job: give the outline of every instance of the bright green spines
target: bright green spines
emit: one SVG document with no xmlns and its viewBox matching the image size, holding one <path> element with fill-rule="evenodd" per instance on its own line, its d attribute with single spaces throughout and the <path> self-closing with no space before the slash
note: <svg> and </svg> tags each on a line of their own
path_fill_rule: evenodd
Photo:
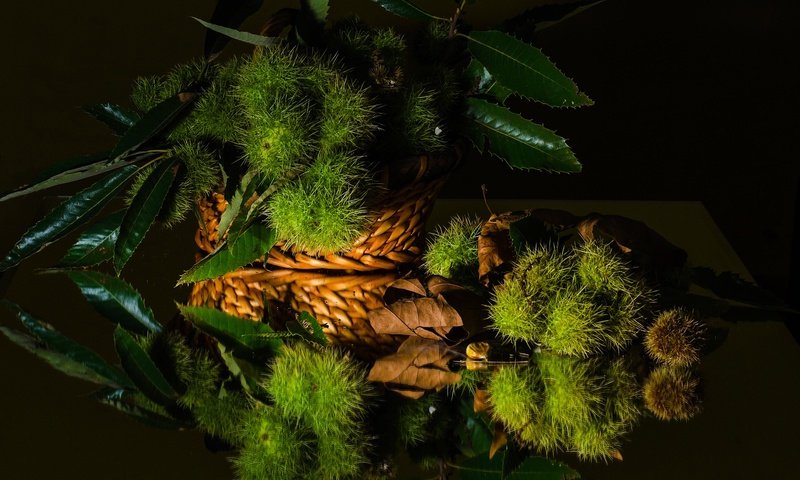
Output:
<svg viewBox="0 0 800 480">
<path fill-rule="evenodd" d="M 539 341 L 553 351 L 561 354 L 585 357 L 601 352 L 606 345 L 606 327 L 599 310 L 585 290 L 577 289 L 574 286 L 558 291 L 548 299 L 544 314 L 546 318 L 546 326 L 539 337 Z"/>
<path fill-rule="evenodd" d="M 287 185 L 274 194 L 267 206 L 267 214 L 271 225 L 282 239 L 306 251 L 327 253 L 345 250 L 361 235 L 369 220 L 365 196 L 366 187 L 364 181 L 366 175 L 357 158 L 340 152 L 333 152 L 320 156 L 298 180 Z"/>
<path fill-rule="evenodd" d="M 541 413 L 541 395 L 535 370 L 531 368 L 500 368 L 491 378 L 487 388 L 491 399 L 492 408 L 491 413 L 493 417 L 501 422 L 512 431 L 521 431 L 528 425 L 537 420 Z"/>
<path fill-rule="evenodd" d="M 477 243 L 482 223 L 477 217 L 467 217 L 455 216 L 446 227 L 437 229 L 428 243 L 424 257 L 424 264 L 430 274 L 451 278 L 466 279 L 471 278 L 476 279 L 478 266 L 478 250 Z"/>
<path fill-rule="evenodd" d="M 540 306 L 532 303 L 526 293 L 522 279 L 512 276 L 494 290 L 492 301 L 489 307 L 489 315 L 493 323 L 493 327 L 506 338 L 513 341 L 532 342 L 540 336 L 544 329 L 545 325 L 543 317 L 539 312 Z"/>
<path fill-rule="evenodd" d="M 320 137 L 319 142 L 320 152 L 329 152 L 335 149 L 344 149 L 349 150 L 365 146 L 371 139 L 377 128 L 375 121 L 375 109 L 366 89 L 361 88 L 337 75 L 330 78 L 323 86 L 319 127 Z"/>
</svg>

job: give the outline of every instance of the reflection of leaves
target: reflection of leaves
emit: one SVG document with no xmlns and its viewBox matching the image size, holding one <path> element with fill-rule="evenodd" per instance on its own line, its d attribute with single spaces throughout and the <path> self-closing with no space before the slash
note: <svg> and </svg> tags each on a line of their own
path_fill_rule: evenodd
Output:
<svg viewBox="0 0 800 480">
<path fill-rule="evenodd" d="M 460 381 L 460 375 L 449 370 L 447 366 L 448 362 L 453 355 L 443 342 L 416 337 L 409 337 L 401 344 L 396 353 L 378 359 L 372 367 L 368 376 L 368 380 L 387 384 L 387 387 L 409 398 L 420 398 L 428 390 L 439 390 L 445 386 Z"/>
<path fill-rule="evenodd" d="M 742 278 L 738 274 L 731 272 L 725 272 L 717 273 L 706 267 L 694 267 L 692 271 L 692 282 L 711 291 L 715 294 L 723 298 L 750 304 L 765 308 L 785 309 L 786 305 L 782 300 L 770 292 Z"/>
<path fill-rule="evenodd" d="M 534 479 L 541 480 L 575 480 L 580 478 L 579 473 L 564 464 L 540 456 L 530 456 L 515 468 L 509 471 L 503 468 L 509 453 L 505 452 L 501 455 L 495 455 L 491 460 L 486 454 L 470 458 L 455 467 L 460 473 L 459 477 L 463 480 L 499 480 L 503 479 L 516 480 Z"/>
<path fill-rule="evenodd" d="M 489 459 L 492 459 L 498 451 L 504 447 L 508 442 L 508 435 L 502 425 L 496 423 L 493 436 L 489 451 Z"/>
</svg>

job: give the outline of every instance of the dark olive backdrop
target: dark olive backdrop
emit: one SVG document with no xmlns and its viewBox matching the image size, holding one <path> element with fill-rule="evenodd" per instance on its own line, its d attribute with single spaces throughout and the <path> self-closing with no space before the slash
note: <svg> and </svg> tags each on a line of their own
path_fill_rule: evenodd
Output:
<svg viewBox="0 0 800 480">
<path fill-rule="evenodd" d="M 511 174 L 495 160 L 472 157 L 445 189 L 445 197 L 478 197 L 484 182 L 491 198 L 680 199 L 703 201 L 758 281 L 784 294 L 788 283 L 795 193 L 798 180 L 797 73 L 797 7 L 794 2 L 772 0 L 715 2 L 611 0 L 540 34 L 538 45 L 595 100 L 596 106 L 579 110 L 530 109 L 527 113 L 567 137 L 585 167 L 580 175 Z M 158 73 L 201 52 L 203 29 L 187 16 L 209 17 L 215 0 L 90 2 L 7 2 L 2 11 L 3 68 L 0 77 L 0 137 L 0 192 L 16 187 L 52 161 L 110 147 L 113 140 L 106 130 L 78 110 L 78 106 L 103 101 L 126 104 L 130 83 L 137 75 Z M 92 390 L 74 380 L 42 385 L 34 380 L 47 369 L 32 358 L 0 366 L 0 397 L 25 399 L 0 412 L 0 478 L 49 478 L 40 472 L 62 472 L 61 478 L 100 478 L 80 472 L 121 468 L 112 478 L 145 478 L 150 465 L 167 465 L 170 456 L 185 459 L 152 478 L 182 478 L 201 440 L 194 444 L 175 434 L 175 451 L 158 451 L 134 465 L 116 466 L 114 458 L 96 458 L 91 465 L 74 465 L 71 454 L 81 449 L 81 435 L 107 435 L 108 442 L 125 444 L 110 425 L 119 415 L 109 410 L 97 410 L 83 395 Z M 60 314 L 73 323 L 62 328 L 77 339 L 87 327 L 78 321 L 91 314 L 88 307 L 61 308 L 63 295 L 79 295 L 64 279 L 41 279 L 20 273 L 8 292 L 12 298 L 52 322 Z M 140 254 L 138 260 L 150 268 L 165 263 L 164 278 L 148 278 L 135 284 L 157 311 L 170 311 L 172 298 L 182 298 L 185 292 L 166 295 L 182 265 L 190 261 L 191 225 L 175 232 L 158 232 L 154 236 L 175 238 L 174 245 Z M 0 204 L 0 250 L 6 251 L 47 203 L 42 195 Z M 480 0 L 467 19 L 484 27 L 536 3 L 516 0 Z M 366 19 L 386 23 L 396 21 L 366 0 L 334 1 L 332 15 L 341 16 L 355 9 Z M 47 415 L 53 400 L 73 402 L 76 419 Z M 417 2 L 447 16 L 452 1 L 430 0 Z M 59 426 L 59 448 L 43 440 L 48 424 Z M 204 478 L 225 478 L 224 463 L 219 472 L 205 471 Z M 264 16 L 245 23 L 245 29 L 255 30 Z M 41 267 L 58 258 L 52 256 L 33 261 Z M 142 427 L 141 435 L 171 436 Z M 267 9 L 295 3 L 266 1 Z M 0 282 L 0 292 L 11 283 L 7 275 Z M 76 434 L 64 438 L 64 423 Z M 2 339 L 0 349 L 17 348 Z M 126 467 L 140 473 L 125 475 Z M 110 342 L 104 354 L 112 356 Z"/>
</svg>

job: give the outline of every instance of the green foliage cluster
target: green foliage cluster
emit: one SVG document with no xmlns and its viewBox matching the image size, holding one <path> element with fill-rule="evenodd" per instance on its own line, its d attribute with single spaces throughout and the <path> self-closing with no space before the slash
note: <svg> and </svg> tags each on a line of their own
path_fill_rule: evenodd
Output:
<svg viewBox="0 0 800 480">
<path fill-rule="evenodd" d="M 631 429 L 641 415 L 637 403 L 638 387 L 634 375 L 628 371 L 621 359 L 604 362 L 542 353 L 534 356 L 530 365 L 523 368 L 513 367 L 502 368 L 493 375 L 488 384 L 493 418 L 500 422 L 522 442 L 547 453 L 566 450 L 575 452 L 582 458 L 592 460 L 609 460 L 618 448 L 621 437 Z"/>
<path fill-rule="evenodd" d="M 585 357 L 610 349 L 619 351 L 626 347 L 641 329 L 643 313 L 651 301 L 651 292 L 637 276 L 632 267 L 619 257 L 609 245 L 598 242 L 586 242 L 569 249 L 555 245 L 539 245 L 523 253 L 502 285 L 495 289 L 489 310 L 495 329 L 506 338 L 513 341 L 535 342 L 557 353 Z"/>
</svg>

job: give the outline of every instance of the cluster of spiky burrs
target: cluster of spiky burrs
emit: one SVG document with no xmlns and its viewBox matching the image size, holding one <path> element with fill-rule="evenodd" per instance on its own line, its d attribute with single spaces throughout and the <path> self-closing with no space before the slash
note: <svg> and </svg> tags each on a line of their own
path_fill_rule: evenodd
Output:
<svg viewBox="0 0 800 480">
<path fill-rule="evenodd" d="M 536 343 L 559 354 L 587 357 L 609 349 L 619 351 L 625 348 L 642 328 L 642 320 L 645 310 L 651 302 L 652 293 L 636 275 L 634 269 L 617 254 L 610 245 L 594 241 L 588 241 L 569 249 L 558 245 L 539 245 L 522 254 L 502 285 L 495 289 L 489 311 L 495 329 L 508 340 Z"/>
<path fill-rule="evenodd" d="M 621 359 L 605 362 L 541 353 L 534 356 L 530 364 L 524 368 L 512 367 L 501 368 L 492 376 L 488 384 L 492 418 L 500 422 L 522 442 L 546 453 L 573 451 L 581 458 L 592 460 L 607 460 L 616 455 L 621 437 L 631 429 L 641 415 L 637 401 L 638 387 L 634 375 L 628 370 Z"/>
<path fill-rule="evenodd" d="M 314 51 L 284 44 L 258 49 L 250 59 L 235 58 L 223 64 L 206 64 L 200 60 L 177 66 L 166 75 L 137 79 L 131 98 L 140 111 L 146 112 L 181 92 L 197 93 L 193 110 L 173 128 L 167 139 L 176 144 L 171 154 L 182 163 L 182 179 L 166 201 L 159 218 L 168 226 L 182 220 L 198 197 L 218 188 L 221 180 L 220 153 L 225 145 L 234 145 L 251 170 L 257 172 L 274 191 L 272 198 L 261 204 L 265 220 L 275 229 L 279 239 L 309 253 L 328 253 L 344 250 L 360 236 L 369 223 L 369 202 L 379 191 L 365 157 L 376 148 L 376 134 L 384 132 L 383 151 L 401 155 L 444 150 L 448 142 L 442 133 L 441 99 L 435 85 L 403 82 L 406 41 L 392 30 L 372 28 L 350 18 L 336 24 L 329 34 L 333 53 Z M 133 197 L 150 171 L 146 169 L 130 189 L 129 198 Z"/>
</svg>

